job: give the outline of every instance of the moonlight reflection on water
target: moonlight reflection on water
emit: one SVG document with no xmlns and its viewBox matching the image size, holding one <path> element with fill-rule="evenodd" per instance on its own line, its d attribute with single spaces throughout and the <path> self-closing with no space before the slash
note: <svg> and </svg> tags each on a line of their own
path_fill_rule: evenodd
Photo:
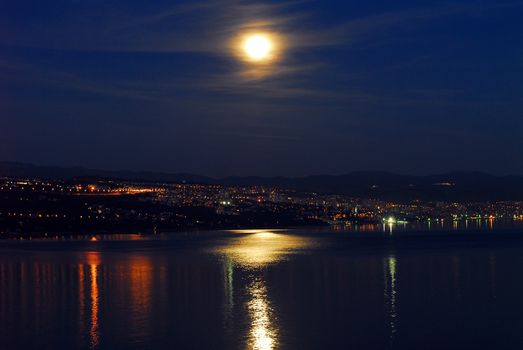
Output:
<svg viewBox="0 0 523 350">
<path fill-rule="evenodd" d="M 226 245 L 217 248 L 215 252 L 231 260 L 234 265 L 249 272 L 249 281 L 246 287 L 247 298 L 246 309 L 250 319 L 250 325 L 247 348 L 255 350 L 268 350 L 277 348 L 278 340 L 278 329 L 275 321 L 276 315 L 269 299 L 265 277 L 264 268 L 271 264 L 277 263 L 285 259 L 290 255 L 311 246 L 311 240 L 302 237 L 286 234 L 280 234 L 275 231 L 253 230 L 245 230 L 241 231 L 233 231 L 240 236 L 232 238 Z"/>
<path fill-rule="evenodd" d="M 523 263 L 523 237 L 511 235 L 504 238 L 503 232 L 484 231 L 484 236 L 447 234 L 422 237 L 423 233 L 397 240 L 379 231 L 374 235 L 366 233 L 353 239 L 341 232 L 322 233 L 276 230 L 216 232 L 194 239 L 179 235 L 145 237 L 137 241 L 106 236 L 93 243 L 89 240 L 5 242 L 0 259 L 0 316 L 2 349 L 34 349 L 37 342 L 53 349 L 170 349 L 174 348 L 223 349 L 271 349 L 340 348 L 397 349 L 411 348 L 442 349 L 453 336 L 456 344 L 470 344 L 476 348 L 521 348 L 521 316 L 523 285 L 519 276 Z M 441 331 L 433 334 L 434 326 Z"/>
<path fill-rule="evenodd" d="M 311 240 L 307 238 L 293 235 L 276 233 L 276 231 L 250 230 L 234 231 L 240 235 L 231 239 L 228 243 L 215 249 L 216 253 L 229 257 L 238 266 L 246 269 L 261 268 L 271 264 L 276 263 L 285 259 L 290 255 L 313 246 Z"/>
</svg>

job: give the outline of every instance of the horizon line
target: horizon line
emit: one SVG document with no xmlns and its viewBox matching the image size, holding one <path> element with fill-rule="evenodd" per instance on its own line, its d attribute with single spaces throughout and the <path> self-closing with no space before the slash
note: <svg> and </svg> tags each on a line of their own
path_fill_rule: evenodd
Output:
<svg viewBox="0 0 523 350">
<path fill-rule="evenodd" d="M 171 175 L 169 176 L 184 175 L 205 178 L 212 180 L 221 180 L 235 178 L 264 178 L 268 179 L 273 178 L 296 179 L 314 177 L 340 177 L 354 174 L 379 173 L 386 175 L 410 177 L 420 177 L 443 176 L 462 174 L 469 174 L 484 175 L 496 177 L 523 177 L 523 174 L 496 174 L 485 171 L 473 170 L 451 170 L 443 172 L 419 174 L 393 172 L 382 170 L 355 170 L 342 173 L 322 173 L 302 175 L 236 175 L 214 176 L 184 171 L 170 172 L 155 170 L 141 170 L 119 169 L 95 168 L 78 165 L 63 165 L 37 164 L 32 162 L 28 162 L 7 160 L 0 160 L 0 164 L 9 164 L 36 167 L 39 168 L 55 168 L 63 170 L 73 170 L 96 171 L 116 173 L 128 173 L 133 174 L 146 173 L 152 175 Z"/>
</svg>

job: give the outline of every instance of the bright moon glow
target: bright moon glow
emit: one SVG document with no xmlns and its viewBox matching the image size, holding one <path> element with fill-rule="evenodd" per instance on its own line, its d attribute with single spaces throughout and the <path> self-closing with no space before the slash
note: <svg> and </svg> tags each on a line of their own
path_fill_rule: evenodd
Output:
<svg viewBox="0 0 523 350">
<path fill-rule="evenodd" d="M 244 43 L 243 48 L 246 54 L 251 60 L 256 61 L 261 61 L 270 58 L 271 53 L 273 49 L 273 44 L 267 36 L 261 35 L 253 35 L 246 38 Z"/>
</svg>

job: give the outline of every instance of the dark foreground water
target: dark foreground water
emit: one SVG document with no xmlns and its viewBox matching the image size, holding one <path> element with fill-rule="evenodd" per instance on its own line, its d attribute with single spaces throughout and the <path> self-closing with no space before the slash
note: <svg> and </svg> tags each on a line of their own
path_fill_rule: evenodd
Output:
<svg viewBox="0 0 523 350">
<path fill-rule="evenodd" d="M 0 241 L 0 349 L 394 349 L 523 349 L 523 231 L 498 232 L 494 230 L 476 233 L 445 232 L 434 235 L 423 233 L 394 237 L 384 234 L 354 234 L 335 232 L 307 232 L 299 231 L 280 231 L 218 232 L 163 235 L 152 239 L 139 236 L 99 236 L 97 241 L 79 240 L 55 241 Z"/>
</svg>

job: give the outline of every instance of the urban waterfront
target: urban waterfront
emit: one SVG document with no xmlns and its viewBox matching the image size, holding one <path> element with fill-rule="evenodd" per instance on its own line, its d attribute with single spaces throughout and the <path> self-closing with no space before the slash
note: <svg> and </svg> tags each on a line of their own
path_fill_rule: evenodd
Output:
<svg viewBox="0 0 523 350">
<path fill-rule="evenodd" d="M 517 196 L 494 200 L 479 196 L 473 200 L 468 191 L 483 189 L 473 186 L 463 193 L 458 191 L 460 184 L 429 181 L 417 186 L 411 183 L 408 187 L 413 193 L 401 191 L 402 195 L 387 199 L 386 193 L 380 193 L 375 189 L 386 186 L 368 185 L 372 197 L 361 197 L 339 194 L 325 194 L 275 186 L 252 185 L 248 186 L 201 183 L 175 183 L 90 179 L 56 179 L 12 178 L 6 177 L 0 180 L 0 238 L 20 238 L 100 232 L 146 232 L 153 233 L 192 229 L 231 229 L 318 226 L 330 225 L 358 230 L 377 230 L 381 226 L 416 224 L 421 230 L 451 225 L 451 229 L 466 229 L 487 225 L 491 228 L 495 221 L 510 222 L 515 225 L 523 221 L 523 200 L 514 200 Z M 493 182 L 501 182 L 495 178 L 487 178 Z M 483 187 L 492 186 L 488 181 Z"/>
<path fill-rule="evenodd" d="M 162 349 L 175 348 L 208 349 L 336 349 L 355 348 L 378 349 L 475 349 L 487 347 L 518 349 L 523 346 L 522 283 L 520 272 L 523 267 L 523 227 L 519 225 L 504 226 L 495 224 L 476 227 L 468 231 L 460 229 L 426 229 L 396 225 L 374 230 L 346 231 L 334 228 L 323 229 L 209 231 L 152 235 L 93 235 L 41 240 L 3 240 L 0 247 L 0 333 L 3 349 Z"/>
</svg>

